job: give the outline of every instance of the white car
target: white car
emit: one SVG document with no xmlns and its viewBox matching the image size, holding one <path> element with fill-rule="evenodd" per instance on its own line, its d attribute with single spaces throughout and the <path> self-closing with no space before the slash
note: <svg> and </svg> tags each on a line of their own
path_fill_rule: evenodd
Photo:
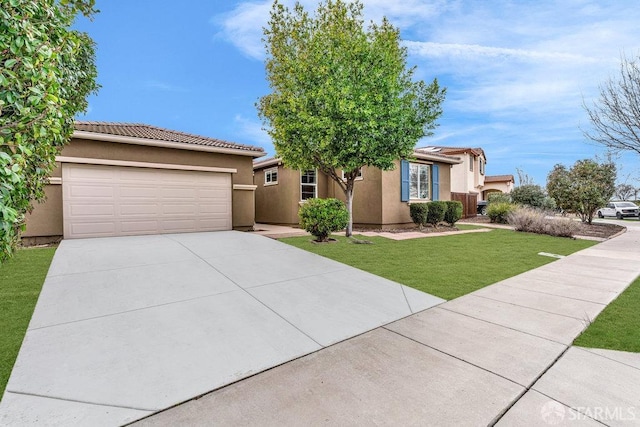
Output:
<svg viewBox="0 0 640 427">
<path fill-rule="evenodd" d="M 608 203 L 606 207 L 600 208 L 597 212 L 598 218 L 603 218 L 607 216 L 614 217 L 618 219 L 622 219 L 625 217 L 640 217 L 640 210 L 638 206 L 631 202 L 621 201 L 619 202 L 612 202 Z"/>
</svg>

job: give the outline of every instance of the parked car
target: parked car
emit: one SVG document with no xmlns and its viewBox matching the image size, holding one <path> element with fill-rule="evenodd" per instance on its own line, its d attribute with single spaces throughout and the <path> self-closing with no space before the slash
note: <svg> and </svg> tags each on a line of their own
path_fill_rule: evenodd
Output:
<svg viewBox="0 0 640 427">
<path fill-rule="evenodd" d="M 488 202 L 484 200 L 481 200 L 477 202 L 477 214 L 484 215 L 486 215 L 487 211 Z"/>
<path fill-rule="evenodd" d="M 622 201 L 620 202 L 612 202 L 608 203 L 606 207 L 600 208 L 597 212 L 598 218 L 611 217 L 615 217 L 618 219 L 622 219 L 625 217 L 640 217 L 640 209 L 635 203 Z"/>
</svg>

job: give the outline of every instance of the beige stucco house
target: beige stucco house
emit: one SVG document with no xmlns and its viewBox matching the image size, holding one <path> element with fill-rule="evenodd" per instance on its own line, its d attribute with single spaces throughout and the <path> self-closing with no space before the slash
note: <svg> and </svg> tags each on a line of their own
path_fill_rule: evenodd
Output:
<svg viewBox="0 0 640 427">
<path fill-rule="evenodd" d="M 142 124 L 95 122 L 76 122 L 72 139 L 56 159 L 57 168 L 53 172 L 46 190 L 46 201 L 35 205 L 33 212 L 27 216 L 23 239 L 33 242 L 50 241 L 61 238 L 74 238 L 242 229 L 250 229 L 255 223 L 255 199 L 253 179 L 253 159 L 264 155 L 264 149 Z"/>
<path fill-rule="evenodd" d="M 395 169 L 387 171 L 372 167 L 364 167 L 359 178 L 355 181 L 353 207 L 354 222 L 355 226 L 388 229 L 412 225 L 409 210 L 409 204 L 435 200 L 451 200 L 451 168 L 462 161 L 457 157 L 436 153 L 423 153 L 415 151 L 413 160 L 396 160 Z M 333 197 L 345 200 L 344 195 L 337 183 L 323 173 L 316 170 L 303 171 L 286 168 L 280 159 L 273 158 L 254 162 L 254 182 L 256 186 L 256 222 L 262 223 L 295 225 L 299 223 L 298 212 L 300 206 L 306 199 L 316 197 L 322 198 Z"/>
<path fill-rule="evenodd" d="M 510 193 L 513 189 L 515 185 L 515 180 L 513 175 L 487 175 L 485 177 L 482 195 L 483 200 L 487 200 L 489 194 L 493 192 Z"/>
<path fill-rule="evenodd" d="M 489 193 L 499 191 L 507 194 L 512 190 L 514 181 L 512 175 L 502 175 L 486 176 L 486 169 L 487 159 L 483 148 L 430 146 L 416 149 L 416 151 L 427 153 L 439 153 L 459 157 L 462 162 L 452 166 L 451 175 L 451 185 L 452 199 L 461 201 L 464 206 L 465 217 L 470 217 L 476 215 L 478 201 L 486 200 Z"/>
</svg>

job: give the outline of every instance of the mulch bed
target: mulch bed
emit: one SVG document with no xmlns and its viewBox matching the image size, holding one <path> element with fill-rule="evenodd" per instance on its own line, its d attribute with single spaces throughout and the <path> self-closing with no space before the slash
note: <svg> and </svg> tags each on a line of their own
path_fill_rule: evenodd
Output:
<svg viewBox="0 0 640 427">
<path fill-rule="evenodd" d="M 456 226 L 452 227 L 447 225 L 441 224 L 436 228 L 429 226 L 424 226 L 421 231 L 418 227 L 411 227 L 396 229 L 386 229 L 358 228 L 354 228 L 354 233 L 359 232 L 380 232 L 397 233 L 416 232 L 420 232 L 428 234 L 431 233 L 436 233 L 447 232 L 460 231 Z"/>
<path fill-rule="evenodd" d="M 579 223 L 579 230 L 575 235 L 607 239 L 622 231 L 625 227 L 616 224 L 594 223 L 590 225 L 585 223 Z M 370 231 L 398 233 L 422 231 L 424 233 L 438 233 L 443 232 L 460 231 L 456 226 L 452 227 L 445 225 L 439 225 L 437 229 L 430 226 L 425 227 L 421 230 L 417 227 L 404 228 L 400 229 L 383 230 L 373 229 L 354 229 L 354 232 Z M 464 219 L 460 222 L 478 224 L 489 224 L 491 219 L 487 216 L 483 216 L 479 215 L 478 216 Z"/>
</svg>

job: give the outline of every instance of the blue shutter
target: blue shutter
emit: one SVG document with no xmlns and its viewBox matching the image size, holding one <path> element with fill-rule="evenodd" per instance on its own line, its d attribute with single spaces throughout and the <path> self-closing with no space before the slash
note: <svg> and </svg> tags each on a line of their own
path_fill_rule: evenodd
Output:
<svg viewBox="0 0 640 427">
<path fill-rule="evenodd" d="M 439 166 L 435 164 L 434 163 L 431 167 L 432 171 L 432 200 L 435 201 L 439 200 Z"/>
<path fill-rule="evenodd" d="M 410 182 L 409 163 L 405 160 L 401 160 L 400 164 L 401 176 L 401 201 L 405 202 L 409 202 L 409 190 Z"/>
</svg>

